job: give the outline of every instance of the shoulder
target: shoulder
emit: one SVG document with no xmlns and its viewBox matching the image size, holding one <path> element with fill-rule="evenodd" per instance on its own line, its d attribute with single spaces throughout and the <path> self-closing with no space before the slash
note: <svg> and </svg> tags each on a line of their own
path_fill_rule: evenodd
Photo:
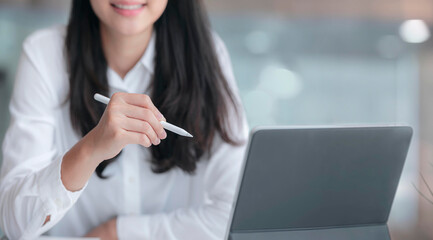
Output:
<svg viewBox="0 0 433 240">
<path fill-rule="evenodd" d="M 43 65 L 49 65 L 55 63 L 64 62 L 64 48 L 65 30 L 65 26 L 60 25 L 38 30 L 34 32 L 27 37 L 23 43 L 23 53 L 36 65 L 42 66 Z"/>
<path fill-rule="evenodd" d="M 234 136 L 234 138 L 242 142 L 247 140 L 248 136 L 248 125 L 246 119 L 246 115 L 243 109 L 242 103 L 238 86 L 235 78 L 229 53 L 225 44 L 221 37 L 215 32 L 213 30 L 212 35 L 214 44 L 214 48 L 223 74 L 233 95 L 236 104 L 238 108 L 229 108 L 229 116 L 236 116 L 240 117 L 238 123 L 239 124 L 234 124 L 236 121 L 232 121 L 233 123 L 234 125 L 230 126 L 232 132 L 236 132 L 238 136 Z M 239 112 L 232 112 L 236 110 Z"/>
<path fill-rule="evenodd" d="M 212 31 L 211 34 L 214 47 L 214 50 L 222 71 L 230 85 L 235 84 L 235 78 L 233 74 L 232 64 L 231 61 L 229 53 L 226 46 L 224 42 L 221 38 L 216 32 Z"/>
<path fill-rule="evenodd" d="M 239 94 L 238 91 L 237 83 L 234 74 L 231 60 L 230 55 L 224 42 L 222 39 L 216 32 L 212 31 L 211 34 L 213 41 L 215 52 L 217 58 L 222 72 L 229 86 L 237 98 Z"/>
<path fill-rule="evenodd" d="M 37 30 L 28 36 L 25 40 L 23 44 L 24 50 L 29 50 L 33 51 L 38 50 L 44 50 L 53 49 L 53 47 L 61 47 L 64 45 L 64 41 L 66 32 L 66 27 L 63 25 L 57 25 L 51 27 Z"/>
<path fill-rule="evenodd" d="M 18 71 L 27 71 L 26 66 L 30 66 L 35 69 L 35 70 L 40 77 L 40 81 L 52 90 L 55 94 L 64 94 L 66 84 L 68 84 L 67 79 L 66 62 L 64 52 L 64 43 L 66 32 L 66 27 L 63 25 L 58 25 L 47 28 L 38 30 L 28 36 L 23 43 L 22 55 L 24 60 L 28 62 L 31 65 L 24 65 L 22 69 L 18 69 Z"/>
<path fill-rule="evenodd" d="M 220 58 L 229 58 L 229 54 L 225 44 L 223 40 L 221 38 L 215 31 L 211 31 L 211 35 L 215 51 L 219 59 Z"/>
</svg>

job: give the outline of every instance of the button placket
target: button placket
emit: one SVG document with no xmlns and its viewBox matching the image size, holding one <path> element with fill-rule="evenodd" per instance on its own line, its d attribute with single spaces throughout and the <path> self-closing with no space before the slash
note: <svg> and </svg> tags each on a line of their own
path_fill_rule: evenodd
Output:
<svg viewBox="0 0 433 240">
<path fill-rule="evenodd" d="M 124 213 L 131 215 L 136 215 L 140 214 L 140 199 L 139 180 L 138 182 L 139 176 L 139 168 L 140 170 L 139 161 L 140 157 L 137 150 L 134 148 L 138 147 L 134 145 L 128 145 L 124 150 L 124 156 L 122 160 L 124 189 L 124 203 L 125 201 L 124 209 Z"/>
</svg>

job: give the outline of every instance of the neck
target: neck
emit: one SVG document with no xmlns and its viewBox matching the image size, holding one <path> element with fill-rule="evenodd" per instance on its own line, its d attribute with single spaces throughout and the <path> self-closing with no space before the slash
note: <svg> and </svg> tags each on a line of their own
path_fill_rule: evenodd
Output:
<svg viewBox="0 0 433 240">
<path fill-rule="evenodd" d="M 107 61 L 108 66 L 112 69 L 123 79 L 127 73 L 131 70 L 140 59 L 144 53 L 147 47 L 151 37 L 153 28 L 151 26 L 142 33 L 130 36 L 123 35 L 110 29 L 102 24 L 101 25 L 101 37 L 103 50 Z"/>
</svg>

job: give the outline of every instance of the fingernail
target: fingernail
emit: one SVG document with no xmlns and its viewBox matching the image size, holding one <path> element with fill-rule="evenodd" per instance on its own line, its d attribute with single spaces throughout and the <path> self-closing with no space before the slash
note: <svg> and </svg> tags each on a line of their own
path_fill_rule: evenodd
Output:
<svg viewBox="0 0 433 240">
<path fill-rule="evenodd" d="M 165 139 L 167 136 L 167 134 L 164 130 L 161 135 L 162 135 L 162 139 Z"/>
<path fill-rule="evenodd" d="M 159 138 L 158 140 L 157 138 L 156 145 L 160 144 L 160 142 L 161 142 Z"/>
<path fill-rule="evenodd" d="M 164 120 L 164 116 L 160 113 L 159 114 L 158 112 L 157 117 L 160 121 Z"/>
</svg>

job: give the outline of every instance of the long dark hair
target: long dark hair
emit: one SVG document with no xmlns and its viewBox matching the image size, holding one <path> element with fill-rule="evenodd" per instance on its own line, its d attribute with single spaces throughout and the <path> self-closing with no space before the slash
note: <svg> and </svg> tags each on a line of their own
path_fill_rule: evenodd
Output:
<svg viewBox="0 0 433 240">
<path fill-rule="evenodd" d="M 188 173 L 193 173 L 200 157 L 210 152 L 214 138 L 218 133 L 222 140 L 231 144 L 239 144 L 229 133 L 228 114 L 232 107 L 236 113 L 237 103 L 222 72 L 216 53 L 208 19 L 201 0 L 169 0 L 166 9 L 160 18 L 155 22 L 154 27 L 156 34 L 156 51 L 154 75 L 151 87 L 151 97 L 155 105 L 167 119 L 174 124 L 181 126 L 194 135 L 193 139 L 184 138 L 167 131 L 167 138 L 157 146 L 151 146 L 152 158 L 152 170 L 156 173 L 163 173 L 174 167 L 178 167 Z M 93 100 L 93 94 L 97 92 L 108 95 L 109 90 L 106 72 L 108 67 L 102 47 L 99 26 L 99 20 L 92 9 L 89 0 L 73 0 L 70 18 L 68 23 L 65 44 L 70 86 L 69 94 L 71 122 L 75 130 L 83 136 L 96 126 L 103 113 L 105 106 Z M 105 167 L 118 157 L 102 162 L 95 171 L 99 177 L 106 178 L 102 174 Z"/>
</svg>

